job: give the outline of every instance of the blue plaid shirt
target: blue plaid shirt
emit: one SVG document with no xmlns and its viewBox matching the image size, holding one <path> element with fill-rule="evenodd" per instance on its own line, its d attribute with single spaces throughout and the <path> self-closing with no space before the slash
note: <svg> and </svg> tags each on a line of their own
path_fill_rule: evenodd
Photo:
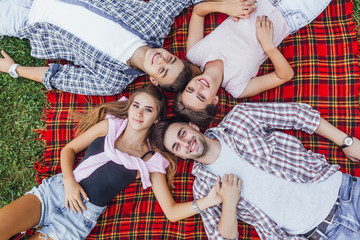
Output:
<svg viewBox="0 0 360 240">
<path fill-rule="evenodd" d="M 318 112 L 306 104 L 300 103 L 244 103 L 236 106 L 223 120 L 217 127 L 208 130 L 204 133 L 211 138 L 217 136 L 223 139 L 226 144 L 245 160 L 256 167 L 268 173 L 296 183 L 306 183 L 323 181 L 339 170 L 339 166 L 327 163 L 324 155 L 314 153 L 305 149 L 299 140 L 295 137 L 276 130 L 277 129 L 290 129 L 301 130 L 310 134 L 314 133 L 320 123 L 320 116 Z M 253 226 L 254 226 L 261 239 L 305 239 L 300 236 L 290 235 L 280 228 L 263 212 L 245 199 L 241 198 L 237 207 L 237 218 Z M 192 173 L 195 177 L 193 188 L 195 199 L 201 198 L 207 195 L 216 180 L 216 176 L 210 172 L 203 164 L 195 162 Z M 209 239 L 223 239 L 217 228 L 221 214 L 221 206 L 217 205 L 202 211 L 201 216 Z"/>
<path fill-rule="evenodd" d="M 100 51 L 72 34 L 54 25 L 40 22 L 26 26 L 17 33 L 20 38 L 29 38 L 32 50 L 31 53 L 33 57 L 44 59 L 65 59 L 71 61 L 78 66 L 68 65 L 51 64 L 43 79 L 43 83 L 48 90 L 57 89 L 73 93 L 88 95 L 112 95 L 122 92 L 126 87 L 130 83 L 139 76 L 145 74 L 141 71 L 138 71 Z M 148 3 L 141 0 L 123 0 L 119 1 L 113 0 L 62 0 L 62 1 L 82 6 L 97 14 L 109 19 L 121 25 L 126 29 L 132 32 L 147 42 L 149 46 L 157 48 L 162 46 L 164 38 L 168 35 L 175 17 L 185 8 L 202 1 L 203 0 L 150 0 Z"/>
</svg>

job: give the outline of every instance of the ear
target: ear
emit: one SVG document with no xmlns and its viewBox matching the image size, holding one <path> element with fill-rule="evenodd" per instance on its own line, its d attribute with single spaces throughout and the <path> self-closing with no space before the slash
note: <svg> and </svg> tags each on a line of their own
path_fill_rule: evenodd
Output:
<svg viewBox="0 0 360 240">
<path fill-rule="evenodd" d="M 156 86 L 158 86 L 159 85 L 157 80 L 154 78 L 150 76 L 150 79 L 151 83 L 155 85 Z"/>
<path fill-rule="evenodd" d="M 189 125 L 193 128 L 198 131 L 200 131 L 200 129 L 197 125 L 192 122 L 189 122 Z"/>
<path fill-rule="evenodd" d="M 212 102 L 214 105 L 217 105 L 219 101 L 219 97 L 217 96 L 216 95 Z"/>
</svg>

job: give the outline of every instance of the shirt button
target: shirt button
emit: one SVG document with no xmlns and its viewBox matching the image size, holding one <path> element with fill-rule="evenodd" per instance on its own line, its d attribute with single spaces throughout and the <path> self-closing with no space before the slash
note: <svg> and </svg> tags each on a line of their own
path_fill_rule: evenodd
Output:
<svg viewBox="0 0 360 240">
<path fill-rule="evenodd" d="M 353 181 L 356 182 L 357 182 L 357 178 L 355 177 L 353 177 Z"/>
</svg>

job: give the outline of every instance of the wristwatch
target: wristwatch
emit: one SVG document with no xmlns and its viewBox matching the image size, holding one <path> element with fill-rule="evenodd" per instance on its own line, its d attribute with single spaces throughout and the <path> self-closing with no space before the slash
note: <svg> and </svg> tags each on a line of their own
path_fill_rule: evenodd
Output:
<svg viewBox="0 0 360 240">
<path fill-rule="evenodd" d="M 19 65 L 19 64 L 14 63 L 9 69 L 9 75 L 14 78 L 18 78 L 19 76 L 16 70 Z"/>
<path fill-rule="evenodd" d="M 344 140 L 344 141 L 343 145 L 340 146 L 340 148 L 345 148 L 351 146 L 353 143 L 353 138 L 351 136 L 347 136 Z"/>
</svg>

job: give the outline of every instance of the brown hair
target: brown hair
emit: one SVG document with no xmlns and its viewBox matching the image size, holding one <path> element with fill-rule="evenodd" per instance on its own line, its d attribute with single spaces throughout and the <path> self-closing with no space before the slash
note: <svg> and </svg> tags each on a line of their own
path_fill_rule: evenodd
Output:
<svg viewBox="0 0 360 240">
<path fill-rule="evenodd" d="M 210 124 L 215 118 L 215 117 L 217 110 L 217 106 L 213 104 L 208 104 L 204 109 L 196 110 L 192 109 L 184 104 L 181 97 L 182 92 L 177 92 L 174 100 L 172 108 L 175 114 L 180 118 L 184 119 L 185 121 L 192 122 L 199 126 L 206 126 Z"/>
<path fill-rule="evenodd" d="M 201 74 L 201 70 L 195 65 L 190 62 L 185 61 L 181 60 L 183 62 L 184 66 L 183 70 L 182 70 L 172 84 L 168 85 L 160 85 L 161 88 L 167 91 L 171 92 L 175 92 L 182 91 L 186 86 L 192 78 L 200 74 Z"/>
<path fill-rule="evenodd" d="M 149 85 L 138 89 L 132 94 L 128 100 L 124 101 L 113 101 L 102 104 L 89 112 L 85 114 L 80 113 L 72 110 L 69 112 L 77 119 L 79 119 L 79 123 L 76 128 L 77 129 L 76 134 L 78 135 L 84 132 L 97 123 L 105 119 L 105 115 L 109 114 L 122 119 L 128 117 L 128 110 L 133 102 L 135 98 L 138 94 L 145 93 L 153 97 L 157 104 L 158 118 L 161 122 L 161 120 L 165 119 L 166 115 L 167 104 L 165 96 L 159 88 L 153 85 Z M 173 182 L 173 178 L 177 170 L 177 158 L 161 151 L 159 151 L 170 163 L 166 174 L 169 188 L 174 188 Z M 148 130 L 147 140 L 151 131 L 152 127 Z M 150 145 L 154 145 L 150 141 Z"/>
<path fill-rule="evenodd" d="M 178 119 L 180 118 L 173 117 L 159 122 L 160 123 L 156 123 L 152 129 L 149 135 L 149 138 L 154 145 L 155 148 L 164 152 L 172 153 L 165 148 L 164 141 L 165 134 L 170 125 L 174 123 L 184 123 L 186 122 L 182 119 Z"/>
</svg>

